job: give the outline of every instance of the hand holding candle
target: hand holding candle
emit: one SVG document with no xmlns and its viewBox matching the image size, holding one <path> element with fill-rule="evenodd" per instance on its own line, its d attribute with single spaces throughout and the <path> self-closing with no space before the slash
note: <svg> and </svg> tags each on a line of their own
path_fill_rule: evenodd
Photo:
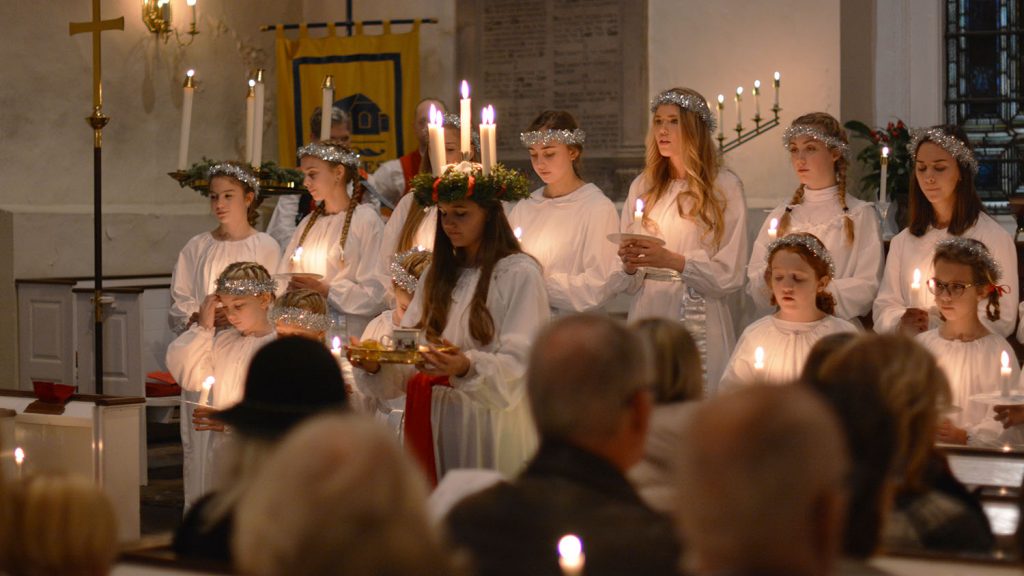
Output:
<svg viewBox="0 0 1024 576">
<path fill-rule="evenodd" d="M 185 171 L 187 167 L 187 161 L 190 133 L 190 127 L 192 111 L 194 88 L 194 83 L 193 79 L 195 71 L 191 69 L 186 72 L 186 78 L 183 87 L 184 94 L 183 99 L 181 125 L 180 130 L 179 153 L 177 170 L 181 172 Z"/>
<path fill-rule="evenodd" d="M 562 537 L 558 542 L 559 564 L 564 576 L 580 576 L 583 572 L 585 561 L 585 555 L 582 549 L 582 544 L 579 538 L 574 535 L 570 534 Z"/>
<path fill-rule="evenodd" d="M 215 383 L 215 376 L 209 376 L 202 382 L 202 388 L 199 400 L 199 404 L 203 406 L 209 406 L 209 396 L 212 388 Z"/>
<path fill-rule="evenodd" d="M 1005 349 L 1001 354 L 1000 360 L 1001 364 L 1000 373 L 1000 384 L 1001 382 L 1000 393 L 1001 397 L 1006 398 L 1010 396 L 1011 384 L 1011 378 L 1012 372 L 1010 366 L 1010 358 L 1008 353 Z"/>
</svg>

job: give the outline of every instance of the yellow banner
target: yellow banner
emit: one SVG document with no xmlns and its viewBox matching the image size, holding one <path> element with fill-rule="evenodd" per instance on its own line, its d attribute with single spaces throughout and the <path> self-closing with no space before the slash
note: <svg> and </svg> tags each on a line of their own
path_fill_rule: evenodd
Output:
<svg viewBox="0 0 1024 576">
<path fill-rule="evenodd" d="M 352 119 L 352 146 L 361 156 L 368 172 L 373 172 L 380 163 L 400 156 L 416 148 L 417 144 L 413 125 L 416 104 L 419 100 L 419 21 L 409 33 L 391 34 L 387 24 L 382 35 L 363 35 L 361 25 L 356 24 L 354 36 L 338 36 L 332 25 L 326 37 L 311 38 L 305 28 L 301 28 L 298 39 L 288 39 L 280 27 L 277 32 L 276 53 L 278 88 L 279 164 L 293 168 L 296 164 L 295 152 L 298 146 L 308 142 L 311 134 L 310 116 L 322 102 L 322 82 L 327 75 L 334 75 L 334 105 L 348 112 Z"/>
</svg>

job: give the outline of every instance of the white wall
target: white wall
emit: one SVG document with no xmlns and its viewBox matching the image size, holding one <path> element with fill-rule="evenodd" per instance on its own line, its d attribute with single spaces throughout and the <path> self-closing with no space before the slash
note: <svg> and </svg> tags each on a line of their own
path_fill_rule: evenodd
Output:
<svg viewBox="0 0 1024 576">
<path fill-rule="evenodd" d="M 649 0 L 649 65 L 650 93 L 652 97 L 667 87 L 680 85 L 695 88 L 713 102 L 718 93 L 726 94 L 725 123 L 728 129 L 735 126 L 735 109 L 731 99 L 737 86 L 744 85 L 744 125 L 752 125 L 753 103 L 750 93 L 753 81 L 760 78 L 762 85 L 762 117 L 770 106 L 770 77 L 775 70 L 782 72 L 781 119 L 783 125 L 728 154 L 726 160 L 744 181 L 750 207 L 770 207 L 791 196 L 797 184 L 780 143 L 783 128 L 793 119 L 806 112 L 823 111 L 839 116 L 840 106 L 840 31 L 839 0 L 776 0 L 769 2 L 751 2 L 743 0 L 718 0 L 714 2 L 680 2 L 676 0 Z"/>
</svg>

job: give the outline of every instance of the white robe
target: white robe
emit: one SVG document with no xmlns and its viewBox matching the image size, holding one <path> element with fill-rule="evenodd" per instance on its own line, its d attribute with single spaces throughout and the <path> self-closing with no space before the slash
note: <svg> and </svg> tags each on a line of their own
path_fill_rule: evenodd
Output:
<svg viewBox="0 0 1024 576">
<path fill-rule="evenodd" d="M 836 274 L 828 287 L 836 301 L 836 317 L 851 320 L 871 313 L 872 303 L 877 293 L 883 266 L 883 248 L 878 217 L 873 205 L 847 195 L 848 214 L 853 223 L 855 241 L 850 245 L 846 236 L 844 214 L 838 203 L 838 186 L 820 190 L 805 189 L 804 202 L 793 206 L 790 215 L 791 224 L 787 233 L 805 232 L 815 235 L 829 251 L 835 264 Z M 768 230 L 771 219 L 782 219 L 788 204 L 777 207 L 768 215 L 753 245 L 747 272 L 748 281 L 747 290 L 756 305 L 760 317 L 775 310 L 771 305 L 771 293 L 764 280 L 767 247 L 771 240 Z"/>
<path fill-rule="evenodd" d="M 277 202 L 267 225 L 266 232 L 279 244 L 279 250 L 285 249 L 296 229 L 296 219 L 298 215 L 301 195 L 297 194 L 278 195 Z"/>
<path fill-rule="evenodd" d="M 222 330 L 215 335 L 215 330 L 194 325 L 170 344 L 166 354 L 166 362 L 169 370 L 179 384 L 197 400 L 204 380 L 210 375 L 217 379 L 209 395 L 209 404 L 217 410 L 223 410 L 234 405 L 242 399 L 249 364 L 259 348 L 277 338 L 275 332 L 260 337 L 244 336 L 233 328 Z M 189 431 L 187 444 L 183 441 L 183 470 L 185 505 L 186 510 L 204 494 L 215 487 L 214 473 L 218 447 L 224 434 L 207 431 L 195 431 L 192 424 L 192 411 L 183 409 L 181 428 Z M 187 403 L 182 408 L 192 408 Z"/>
<path fill-rule="evenodd" d="M 370 205 L 362 204 L 355 208 L 344 250 L 340 244 L 346 213 L 319 216 L 307 235 L 302 245 L 303 250 L 300 263 L 294 267 L 291 259 L 307 223 L 313 214 L 307 215 L 296 228 L 278 268 L 278 272 L 305 272 L 321 274 L 329 285 L 327 299 L 333 317 L 343 323 L 342 340 L 347 342 L 349 336 L 359 337 L 369 321 L 383 309 L 385 289 L 377 272 L 377 262 L 380 238 L 383 226 L 379 216 Z"/>
<path fill-rule="evenodd" d="M 601 306 L 614 295 L 609 280 L 621 266 L 616 245 L 608 240 L 608 235 L 618 231 L 618 216 L 614 205 L 596 185 L 588 183 L 567 195 L 557 198 L 545 198 L 543 186 L 533 192 L 530 197 L 514 204 L 507 210 L 511 228 L 522 228 L 521 248 L 541 263 L 550 304 L 554 314 L 590 311 Z"/>
<path fill-rule="evenodd" d="M 526 391 L 525 375 L 530 348 L 538 330 L 549 320 L 549 306 L 543 280 L 538 264 L 526 254 L 515 254 L 502 259 L 495 265 L 487 297 L 487 306 L 494 320 L 495 336 L 490 344 L 482 346 L 471 337 L 469 327 L 469 308 L 480 273 L 479 268 L 463 269 L 453 291 L 448 322 L 442 336 L 461 348 L 471 362 L 467 376 L 450 378 L 451 387 L 433 387 L 431 419 L 438 477 L 455 468 L 493 468 L 508 476 L 517 474 L 536 449 L 537 438 L 530 414 Z M 405 385 L 415 369 L 404 365 L 384 365 L 376 375 L 356 369 L 356 383 L 365 394 L 385 399 L 395 398 L 405 393 Z M 424 295 L 421 285 L 403 319 L 402 326 L 415 326 L 423 315 Z"/>
<path fill-rule="evenodd" d="M 754 322 L 745 329 L 739 340 L 720 384 L 720 390 L 733 389 L 749 384 L 756 380 L 764 380 L 774 383 L 789 383 L 800 377 L 807 358 L 814 344 L 823 337 L 831 334 L 857 331 L 857 327 L 848 321 L 829 315 L 814 322 L 795 322 L 778 319 L 772 314 Z M 754 367 L 756 347 L 764 348 L 764 368 L 759 370 Z"/>
<path fill-rule="evenodd" d="M 705 332 L 707 351 L 706 373 L 709 393 L 713 395 L 715 385 L 719 382 L 735 341 L 732 316 L 727 298 L 743 286 L 745 266 L 747 262 L 746 209 L 741 180 L 730 171 L 721 170 L 714 187 L 725 199 L 724 229 L 718 249 L 711 244 L 713 237 L 705 234 L 701 222 L 679 216 L 676 199 L 688 186 L 686 180 L 675 180 L 661 199 L 645 210 L 648 217 L 656 222 L 669 250 L 683 255 L 687 259 L 681 282 L 646 279 L 640 271 L 630 277 L 619 271 L 616 276 L 626 276 L 627 291 L 635 294 L 628 316 L 629 321 L 650 317 L 662 317 L 681 320 L 686 289 L 691 289 L 705 298 L 706 315 Z M 621 232 L 631 231 L 635 201 L 648 189 L 642 174 L 632 182 L 621 216 Z M 693 200 L 686 200 L 683 210 L 688 210 Z"/>
<path fill-rule="evenodd" d="M 408 215 L 415 206 L 413 193 L 408 193 L 401 198 L 384 227 L 379 249 L 378 268 L 378 274 L 387 291 L 389 305 L 393 299 L 393 286 L 391 280 L 390 266 L 393 256 L 397 253 L 403 227 Z M 427 212 L 416 231 L 413 238 L 413 247 L 420 246 L 427 250 L 433 251 L 437 222 L 437 209 L 435 205 L 425 208 Z"/>
<path fill-rule="evenodd" d="M 937 241 L 951 237 L 946 230 L 929 227 L 922 237 L 913 236 L 908 228 L 896 235 L 891 242 L 881 285 L 873 307 L 874 330 L 879 333 L 894 332 L 898 330 L 901 318 L 907 309 L 911 307 L 911 285 L 914 268 L 922 271 L 921 287 L 916 297 L 923 303 L 919 307 L 929 311 L 930 319 L 929 328 L 937 328 L 940 322 L 938 310 L 934 305 L 934 297 L 927 288 L 927 282 L 934 274 L 932 262 Z M 987 299 L 979 303 L 979 317 L 989 330 L 1005 337 L 1012 333 L 1016 324 L 1016 315 L 1012 312 L 1017 309 L 1018 297 L 1017 253 L 1013 237 L 987 214 L 981 213 L 975 225 L 961 236 L 983 242 L 1002 269 L 1003 275 L 999 283 L 1010 287 L 1009 292 L 1000 297 L 1001 318 L 995 322 L 989 322 L 984 310 Z"/>
<path fill-rule="evenodd" d="M 171 279 L 171 290 L 172 304 L 169 311 L 169 322 L 175 333 L 179 334 L 184 331 L 191 315 L 198 312 L 204 299 L 215 291 L 217 277 L 231 263 L 247 261 L 262 264 L 272 275 L 277 268 L 280 257 L 279 245 L 268 235 L 259 231 L 238 241 L 216 240 L 210 232 L 205 232 L 191 238 L 179 254 Z"/>
</svg>

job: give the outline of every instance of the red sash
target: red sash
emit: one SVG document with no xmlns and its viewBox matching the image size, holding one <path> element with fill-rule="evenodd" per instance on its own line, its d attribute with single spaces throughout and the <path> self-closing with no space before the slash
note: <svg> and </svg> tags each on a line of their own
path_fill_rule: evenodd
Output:
<svg viewBox="0 0 1024 576">
<path fill-rule="evenodd" d="M 412 178 L 419 173 L 422 160 L 419 150 L 416 150 L 399 158 L 400 164 L 402 168 L 405 181 L 405 192 L 409 192 Z"/>
<path fill-rule="evenodd" d="M 434 443 L 431 422 L 431 403 L 432 387 L 437 386 L 443 386 L 450 387 L 448 376 L 431 376 L 418 371 L 407 383 L 406 399 L 404 419 L 404 443 L 411 451 L 416 459 L 421 465 L 432 487 L 437 485 L 438 479 L 435 463 Z"/>
</svg>

